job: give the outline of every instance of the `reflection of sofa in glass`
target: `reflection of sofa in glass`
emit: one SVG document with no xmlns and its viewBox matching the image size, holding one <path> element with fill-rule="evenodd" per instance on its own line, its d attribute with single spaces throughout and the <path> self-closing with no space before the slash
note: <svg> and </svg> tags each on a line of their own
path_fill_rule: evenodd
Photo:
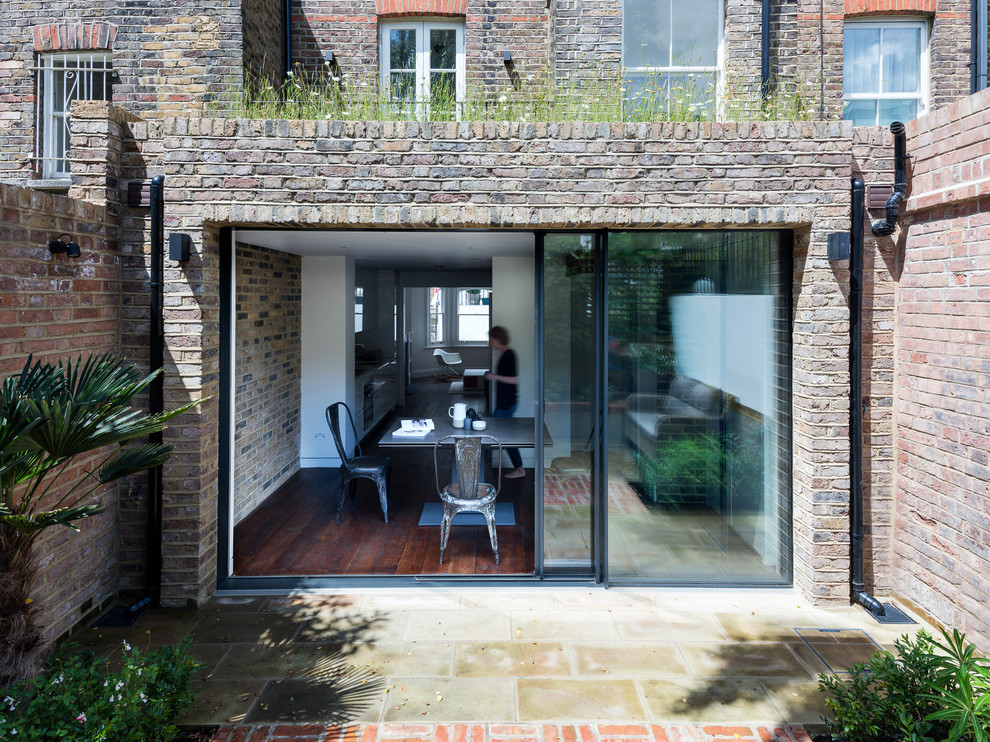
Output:
<svg viewBox="0 0 990 742">
<path fill-rule="evenodd" d="M 725 417 L 733 395 L 682 374 L 674 374 L 666 394 L 633 394 L 626 401 L 624 435 L 637 462 L 642 483 L 655 501 L 706 503 L 718 488 L 723 475 L 721 463 L 723 456 L 720 433 L 724 431 Z"/>
</svg>

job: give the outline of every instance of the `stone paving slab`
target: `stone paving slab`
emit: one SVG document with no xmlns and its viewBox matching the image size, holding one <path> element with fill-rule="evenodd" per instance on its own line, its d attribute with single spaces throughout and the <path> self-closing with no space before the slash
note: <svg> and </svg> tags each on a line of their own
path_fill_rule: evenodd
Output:
<svg viewBox="0 0 990 742">
<path fill-rule="evenodd" d="M 779 727 L 738 725 L 656 725 L 639 723 L 614 722 L 597 724 L 499 723 L 479 724 L 475 723 L 455 724 L 406 723 L 329 726 L 315 724 L 301 725 L 264 725 L 225 727 L 215 733 L 212 742 L 507 742 L 717 742 L 731 740 L 735 742 L 812 742 L 808 732 L 799 725 L 788 725 Z"/>
</svg>

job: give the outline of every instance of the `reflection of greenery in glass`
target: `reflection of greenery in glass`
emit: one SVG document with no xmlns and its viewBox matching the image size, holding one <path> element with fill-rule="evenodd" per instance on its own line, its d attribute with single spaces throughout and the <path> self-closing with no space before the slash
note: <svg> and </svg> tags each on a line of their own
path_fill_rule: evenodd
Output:
<svg viewBox="0 0 990 742">
<path fill-rule="evenodd" d="M 590 240 L 585 236 L 547 234 L 544 243 L 544 328 L 544 357 L 548 368 L 564 365 L 569 369 L 567 386 L 554 374 L 548 371 L 545 383 L 545 399 L 548 403 L 557 402 L 588 403 L 592 398 L 594 337 L 593 273 L 594 257 Z"/>
</svg>

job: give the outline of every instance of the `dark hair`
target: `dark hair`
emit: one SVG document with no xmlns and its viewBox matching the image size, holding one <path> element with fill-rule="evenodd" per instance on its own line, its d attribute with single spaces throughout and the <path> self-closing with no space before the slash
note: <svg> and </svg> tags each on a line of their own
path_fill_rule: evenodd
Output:
<svg viewBox="0 0 990 742">
<path fill-rule="evenodd" d="M 510 342 L 509 334 L 506 328 L 497 325 L 490 328 L 489 333 L 489 337 L 497 341 L 503 345 L 508 346 Z"/>
</svg>

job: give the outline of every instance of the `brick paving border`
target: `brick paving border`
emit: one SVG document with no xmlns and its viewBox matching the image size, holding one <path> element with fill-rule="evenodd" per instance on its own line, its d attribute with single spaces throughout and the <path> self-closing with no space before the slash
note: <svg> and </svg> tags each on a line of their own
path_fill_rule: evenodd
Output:
<svg viewBox="0 0 990 742">
<path fill-rule="evenodd" d="M 723 740 L 738 742 L 811 742 L 811 738 L 803 727 L 795 725 L 776 727 L 740 725 L 715 725 L 620 723 L 594 724 L 444 723 L 393 723 L 338 726 L 317 724 L 270 724 L 221 727 L 213 737 L 212 742 L 271 742 L 284 741 L 307 742 L 715 742 Z"/>
</svg>

